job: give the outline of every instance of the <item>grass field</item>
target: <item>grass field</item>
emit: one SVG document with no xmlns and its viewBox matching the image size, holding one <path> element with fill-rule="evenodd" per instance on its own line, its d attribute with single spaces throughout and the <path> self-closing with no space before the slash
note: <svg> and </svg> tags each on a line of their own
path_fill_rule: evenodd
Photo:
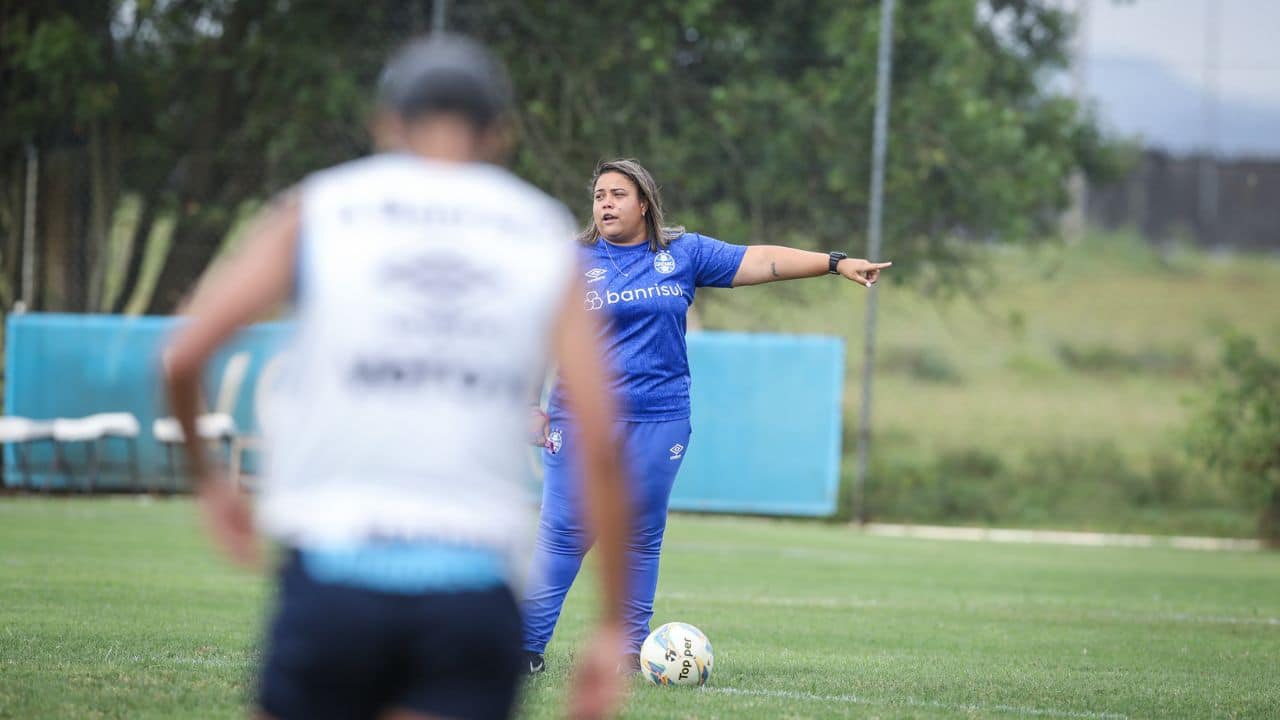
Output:
<svg viewBox="0 0 1280 720">
<path fill-rule="evenodd" d="M 1212 256 L 1190 250 L 1160 252 L 1134 237 L 1110 234 L 1074 245 L 991 249 L 977 255 L 973 269 L 988 278 L 970 293 L 939 300 L 919 292 L 923 282 L 904 286 L 887 279 L 880 291 L 872 479 L 868 491 L 872 517 L 893 520 L 1192 534 L 1251 535 L 1255 526 L 1254 511 L 1236 506 L 1229 488 L 1220 487 L 1185 451 L 1189 417 L 1211 383 L 1220 356 L 1222 333 L 1229 329 L 1253 336 L 1272 357 L 1280 350 L 1280 315 L 1274 311 L 1280 292 L 1280 259 L 1262 256 Z M 708 329 L 839 335 L 847 339 L 845 471 L 851 474 L 861 387 L 866 290 L 855 284 L 819 280 L 700 292 L 701 320 Z"/>
<path fill-rule="evenodd" d="M 677 515 L 670 524 L 654 622 L 685 620 L 707 631 L 716 649 L 716 667 L 708 687 L 699 691 L 634 687 L 625 718 L 940 718 L 944 717 L 1153 718 L 1276 718 L 1280 706 L 1280 554 L 959 543 L 868 537 L 840 525 Z M 212 557 L 197 529 L 192 505 L 186 500 L 49 500 L 0 498 L 0 718 L 211 718 L 240 716 L 251 691 L 258 633 L 269 598 L 267 582 L 229 569 Z M 559 632 L 548 652 L 549 671 L 529 685 L 522 707 L 524 718 L 556 718 L 573 649 L 588 625 L 591 584 L 585 581 L 570 597 Z"/>
<path fill-rule="evenodd" d="M 955 269 L 895 267 L 881 284 L 871 481 L 867 490 L 869 516 L 876 520 L 1251 537 L 1256 529 L 1256 508 L 1242 507 L 1235 495 L 1186 453 L 1188 420 L 1211 383 L 1226 329 L 1249 334 L 1268 354 L 1280 353 L 1280 315 L 1273 310 L 1280 291 L 1280 258 L 1257 255 L 1211 255 L 1185 248 L 1158 250 L 1132 234 L 1097 234 L 1078 244 L 988 248 L 975 253 L 969 269 L 979 281 L 971 291 L 945 299 L 921 291 L 938 285 L 927 278 Z M 697 311 L 706 329 L 835 335 L 847 339 L 844 463 L 846 496 L 852 483 L 862 367 L 866 290 L 851 283 L 822 279 L 732 290 L 700 289 Z M 171 220 L 156 226 L 132 312 L 140 312 L 170 240 Z M 121 244 L 137 210 L 131 200 L 123 206 L 114 243 Z M 892 279 L 914 269 L 913 282 L 899 285 Z"/>
</svg>

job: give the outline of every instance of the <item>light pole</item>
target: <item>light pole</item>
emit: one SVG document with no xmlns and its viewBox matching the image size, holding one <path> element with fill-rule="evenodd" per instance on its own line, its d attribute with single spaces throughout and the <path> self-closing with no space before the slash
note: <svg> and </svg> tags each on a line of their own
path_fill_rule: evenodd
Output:
<svg viewBox="0 0 1280 720">
<path fill-rule="evenodd" d="M 867 260 L 880 262 L 883 204 L 884 168 L 887 150 L 891 80 L 894 0 L 882 0 L 878 50 L 876 99 L 873 134 L 873 146 Z M 864 497 L 869 455 L 877 300 L 877 287 L 872 285 L 867 299 L 862 386 L 862 400 L 859 420 L 856 474 L 853 501 L 854 520 L 862 523 L 865 519 Z"/>
<path fill-rule="evenodd" d="M 434 0 L 433 4 L 431 29 L 433 33 L 445 31 L 446 26 L 447 0 Z"/>
</svg>

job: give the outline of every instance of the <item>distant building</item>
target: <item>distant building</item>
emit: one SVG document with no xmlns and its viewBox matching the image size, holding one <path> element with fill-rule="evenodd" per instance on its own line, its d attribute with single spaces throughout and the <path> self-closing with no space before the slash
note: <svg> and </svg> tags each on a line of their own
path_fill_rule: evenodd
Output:
<svg viewBox="0 0 1280 720">
<path fill-rule="evenodd" d="M 1214 159 L 1196 155 L 1174 156 L 1158 150 L 1147 150 L 1129 176 L 1113 184 L 1089 187 L 1087 195 L 1087 213 L 1090 224 L 1107 229 L 1134 228 L 1151 242 L 1161 244 L 1178 241 L 1190 241 L 1203 248 L 1280 252 L 1280 159 Z"/>
</svg>

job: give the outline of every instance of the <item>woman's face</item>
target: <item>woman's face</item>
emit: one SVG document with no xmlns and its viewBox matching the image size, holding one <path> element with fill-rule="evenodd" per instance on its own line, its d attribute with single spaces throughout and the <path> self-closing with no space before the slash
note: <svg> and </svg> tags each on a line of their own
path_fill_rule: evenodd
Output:
<svg viewBox="0 0 1280 720">
<path fill-rule="evenodd" d="M 620 244 L 627 244 L 646 241 L 647 237 L 645 222 L 646 204 L 642 201 L 635 185 L 627 176 L 617 172 L 606 172 L 597 179 L 594 189 L 593 213 L 595 224 L 601 235 L 608 241 Z"/>
</svg>

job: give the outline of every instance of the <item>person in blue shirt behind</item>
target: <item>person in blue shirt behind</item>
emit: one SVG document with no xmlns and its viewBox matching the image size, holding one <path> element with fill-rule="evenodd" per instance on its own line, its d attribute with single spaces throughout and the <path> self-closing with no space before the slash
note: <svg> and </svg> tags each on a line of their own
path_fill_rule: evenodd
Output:
<svg viewBox="0 0 1280 720">
<path fill-rule="evenodd" d="M 612 387 L 619 409 L 615 431 L 621 440 L 632 480 L 631 499 L 634 522 L 628 544 L 628 586 L 624 612 L 626 639 L 624 672 L 639 671 L 639 648 L 648 634 L 658 576 L 659 558 L 673 482 L 690 442 L 690 379 L 685 334 L 687 313 L 698 287 L 732 287 L 836 274 L 870 288 L 888 263 L 871 262 L 835 252 L 823 253 L 776 246 L 740 246 L 665 224 L 659 189 L 651 174 L 635 160 L 623 159 L 599 163 L 592 179 L 593 216 L 579 237 L 585 284 L 584 307 L 600 317 L 600 340 L 613 371 Z M 565 597 L 593 540 L 584 525 L 580 499 L 579 436 L 557 380 L 543 422 L 545 471 L 542 507 L 533 561 L 534 573 L 524 595 L 524 646 L 530 675 L 545 669 L 544 651 L 557 622 Z"/>
</svg>

